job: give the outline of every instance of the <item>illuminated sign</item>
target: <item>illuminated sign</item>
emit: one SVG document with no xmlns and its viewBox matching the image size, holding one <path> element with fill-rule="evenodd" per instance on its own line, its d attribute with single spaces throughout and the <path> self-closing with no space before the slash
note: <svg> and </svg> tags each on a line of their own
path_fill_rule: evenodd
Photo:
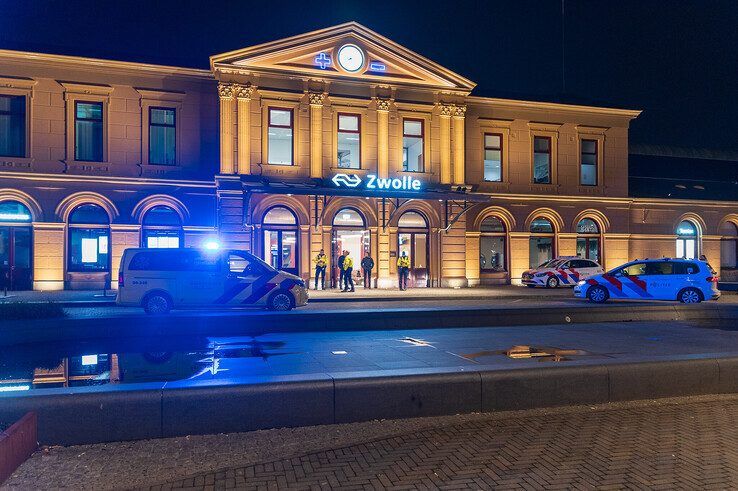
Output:
<svg viewBox="0 0 738 491">
<path fill-rule="evenodd" d="M 383 63 L 379 61 L 371 61 L 369 65 L 369 70 L 372 71 L 378 72 L 382 72 L 386 71 L 386 65 Z"/>
<path fill-rule="evenodd" d="M 331 65 L 331 58 L 323 52 L 320 53 L 320 54 L 315 57 L 314 61 L 316 65 L 318 65 L 321 69 L 325 69 L 329 66 Z"/>
<path fill-rule="evenodd" d="M 31 220 L 31 215 L 24 213 L 0 213 L 0 221 L 27 221 Z"/>
<path fill-rule="evenodd" d="M 363 183 L 363 188 L 369 190 L 386 190 L 409 191 L 420 191 L 422 186 L 421 181 L 410 176 L 403 176 L 400 178 L 380 178 L 373 174 L 368 174 L 365 181 L 359 175 L 339 173 L 333 176 L 331 180 L 336 187 L 358 188 Z"/>
</svg>

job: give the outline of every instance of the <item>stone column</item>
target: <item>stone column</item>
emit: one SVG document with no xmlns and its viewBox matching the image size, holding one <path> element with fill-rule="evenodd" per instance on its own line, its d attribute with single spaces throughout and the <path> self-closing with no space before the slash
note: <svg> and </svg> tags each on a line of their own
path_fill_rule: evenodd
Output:
<svg viewBox="0 0 738 491">
<path fill-rule="evenodd" d="M 218 89 L 220 104 L 220 174 L 234 174 L 233 149 L 233 115 L 234 89 L 232 84 L 219 83 Z"/>
<path fill-rule="evenodd" d="M 322 134 L 323 103 L 325 98 L 325 93 L 320 93 L 308 92 L 310 111 L 310 178 L 323 178 Z"/>
<path fill-rule="evenodd" d="M 237 122 L 238 130 L 237 151 L 238 159 L 236 173 L 243 174 L 250 174 L 250 102 L 254 87 L 250 86 L 238 86 L 236 91 L 237 103 L 237 112 L 238 118 Z"/>
<path fill-rule="evenodd" d="M 465 118 L 466 106 L 455 106 L 454 110 L 453 123 L 454 138 L 453 149 L 454 172 L 453 181 L 455 185 L 465 185 Z"/>
<path fill-rule="evenodd" d="M 440 107 L 440 180 L 441 184 L 451 184 L 451 118 L 454 109 L 453 105 L 443 104 Z"/>
<path fill-rule="evenodd" d="M 390 99 L 377 99 L 377 141 L 378 163 L 377 175 L 381 178 L 385 178 L 389 177 L 389 112 L 391 101 Z"/>
<path fill-rule="evenodd" d="M 472 231 L 466 231 L 466 246 L 465 250 L 466 254 L 466 275 L 469 286 L 476 286 L 480 284 L 480 232 Z"/>
</svg>

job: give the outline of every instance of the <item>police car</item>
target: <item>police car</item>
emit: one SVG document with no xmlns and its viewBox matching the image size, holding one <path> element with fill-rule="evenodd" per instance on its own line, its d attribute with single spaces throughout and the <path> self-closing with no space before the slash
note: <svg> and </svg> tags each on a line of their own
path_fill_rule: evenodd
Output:
<svg viewBox="0 0 738 491">
<path fill-rule="evenodd" d="M 556 288 L 562 286 L 573 286 L 581 280 L 590 276 L 604 272 L 603 268 L 597 263 L 591 260 L 581 258 L 577 256 L 566 256 L 553 259 L 542 264 L 539 267 L 525 271 L 522 275 L 522 283 L 529 287 L 541 287 Z"/>
<path fill-rule="evenodd" d="M 575 297 L 586 298 L 595 303 L 601 303 L 611 299 L 672 300 L 678 300 L 683 303 L 698 303 L 704 300 L 716 299 L 721 296 L 717 286 L 718 279 L 712 267 L 704 260 L 663 258 L 638 260 L 627 263 L 604 274 L 593 276 L 577 283 L 574 291 Z"/>
<path fill-rule="evenodd" d="M 236 307 L 253 306 L 283 311 L 307 304 L 308 294 L 304 281 L 299 277 L 273 268 L 268 264 L 248 252 L 236 250 L 204 250 L 187 248 L 179 249 L 137 249 L 125 249 L 120 264 L 118 292 L 116 303 L 122 306 L 141 306 L 148 314 L 164 314 L 175 308 L 212 307 Z"/>
</svg>

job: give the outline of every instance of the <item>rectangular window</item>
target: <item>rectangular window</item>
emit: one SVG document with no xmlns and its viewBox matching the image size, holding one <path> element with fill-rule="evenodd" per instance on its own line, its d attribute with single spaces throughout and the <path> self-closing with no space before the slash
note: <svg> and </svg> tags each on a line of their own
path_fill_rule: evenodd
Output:
<svg viewBox="0 0 738 491">
<path fill-rule="evenodd" d="M 424 158 L 423 154 L 424 144 L 424 125 L 422 120 L 406 119 L 403 122 L 403 171 L 414 172 L 424 172 Z"/>
<path fill-rule="evenodd" d="M 534 157 L 533 182 L 538 183 L 551 184 L 551 137 L 546 137 L 534 136 Z"/>
<path fill-rule="evenodd" d="M 267 160 L 268 164 L 281 165 L 293 165 L 293 115 L 292 110 L 270 108 L 268 112 L 268 155 Z"/>
<path fill-rule="evenodd" d="M 75 102 L 75 160 L 82 161 L 103 162 L 103 104 L 100 102 L 78 102 Z"/>
<path fill-rule="evenodd" d="M 69 232 L 69 246 L 68 271 L 79 272 L 109 271 L 109 228 L 84 228 L 70 227 Z"/>
<path fill-rule="evenodd" d="M 597 168 L 598 148 L 598 144 L 597 140 L 581 140 L 581 156 L 580 179 L 580 185 L 595 186 L 598 184 Z"/>
<path fill-rule="evenodd" d="M 338 168 L 360 169 L 360 118 L 358 115 L 344 114 L 338 114 L 338 121 L 337 147 L 338 157 Z"/>
<path fill-rule="evenodd" d="M 24 157 L 26 148 L 26 123 L 25 119 L 26 101 L 24 96 L 12 96 L 0 95 L 0 156 L 13 157 Z"/>
<path fill-rule="evenodd" d="M 149 110 L 149 164 L 166 165 L 176 165 L 176 118 L 175 109 L 171 108 L 151 107 Z"/>
<path fill-rule="evenodd" d="M 502 134 L 490 134 L 484 133 L 484 180 L 487 181 L 498 182 L 502 181 Z"/>
</svg>

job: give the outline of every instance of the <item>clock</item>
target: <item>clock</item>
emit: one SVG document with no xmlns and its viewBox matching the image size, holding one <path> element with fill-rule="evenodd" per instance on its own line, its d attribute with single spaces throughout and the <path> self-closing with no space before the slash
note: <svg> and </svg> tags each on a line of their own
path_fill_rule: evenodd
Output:
<svg viewBox="0 0 738 491">
<path fill-rule="evenodd" d="M 365 60 L 363 51 L 357 46 L 353 44 L 345 44 L 338 49 L 337 58 L 339 66 L 345 71 L 353 73 L 359 71 L 364 65 Z"/>
</svg>

